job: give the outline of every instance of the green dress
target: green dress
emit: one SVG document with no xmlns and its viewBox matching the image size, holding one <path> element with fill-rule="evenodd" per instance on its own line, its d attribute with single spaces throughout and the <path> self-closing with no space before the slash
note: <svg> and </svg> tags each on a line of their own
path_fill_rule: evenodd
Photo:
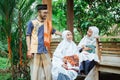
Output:
<svg viewBox="0 0 120 80">
<path fill-rule="evenodd" d="M 85 46 L 91 48 L 90 50 L 86 50 L 90 53 L 95 53 L 95 48 L 97 48 L 93 45 L 87 45 Z"/>
</svg>

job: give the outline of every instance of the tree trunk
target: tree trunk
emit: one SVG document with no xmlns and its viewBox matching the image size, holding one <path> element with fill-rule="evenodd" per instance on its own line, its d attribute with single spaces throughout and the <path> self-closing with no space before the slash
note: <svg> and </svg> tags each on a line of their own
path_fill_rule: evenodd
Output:
<svg viewBox="0 0 120 80">
<path fill-rule="evenodd" d="M 7 36 L 8 48 L 8 53 L 9 51 L 8 56 L 8 57 L 11 63 L 12 75 L 14 78 L 14 71 L 12 59 L 12 55 L 11 44 L 11 36 Z"/>
<path fill-rule="evenodd" d="M 8 46 L 8 50 L 9 54 L 8 52 L 8 57 L 11 61 L 12 56 L 11 45 L 11 36 L 8 36 L 7 38 Z"/>
<path fill-rule="evenodd" d="M 21 15 L 19 10 L 18 20 L 20 21 L 18 21 L 19 33 L 19 51 L 20 61 L 20 65 L 22 65 L 22 32 L 21 28 L 22 30 L 21 25 Z"/>
</svg>

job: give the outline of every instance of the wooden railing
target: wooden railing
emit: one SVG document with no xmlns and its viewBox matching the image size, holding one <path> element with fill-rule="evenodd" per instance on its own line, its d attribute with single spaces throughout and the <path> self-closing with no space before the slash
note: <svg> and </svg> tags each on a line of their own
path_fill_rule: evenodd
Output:
<svg viewBox="0 0 120 80">
<path fill-rule="evenodd" d="M 101 56 L 104 55 L 108 55 L 106 54 L 111 55 L 109 54 L 114 55 L 120 55 L 120 37 L 100 37 L 98 38 L 97 39 L 97 44 L 96 48 L 97 46 L 97 51 L 99 59 L 101 60 Z"/>
<path fill-rule="evenodd" d="M 56 38 L 58 39 L 52 39 L 50 46 L 50 48 L 49 52 L 51 59 L 53 56 L 53 54 L 58 45 L 61 41 L 63 39 L 60 38 Z"/>
<path fill-rule="evenodd" d="M 96 45 L 98 57 L 99 57 L 100 61 L 89 73 L 86 77 L 85 80 L 99 80 L 99 72 L 106 72 L 111 73 L 120 74 L 120 37 L 101 37 L 97 38 L 97 45 Z"/>
</svg>

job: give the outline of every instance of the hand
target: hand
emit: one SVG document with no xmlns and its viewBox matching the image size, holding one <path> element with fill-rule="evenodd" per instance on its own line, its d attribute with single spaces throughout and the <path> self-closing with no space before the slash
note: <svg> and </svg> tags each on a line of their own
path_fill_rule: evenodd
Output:
<svg viewBox="0 0 120 80">
<path fill-rule="evenodd" d="M 64 58 L 63 61 L 66 65 L 67 63 L 67 59 Z"/>
<path fill-rule="evenodd" d="M 83 50 L 85 51 L 90 50 L 92 49 L 88 47 L 84 47 Z"/>
<path fill-rule="evenodd" d="M 29 49 L 27 52 L 27 56 L 30 60 L 33 56 L 33 54 L 29 52 L 31 51 Z"/>
<path fill-rule="evenodd" d="M 62 67 L 64 67 L 67 71 L 68 69 L 68 68 L 67 64 L 63 64 Z"/>
</svg>

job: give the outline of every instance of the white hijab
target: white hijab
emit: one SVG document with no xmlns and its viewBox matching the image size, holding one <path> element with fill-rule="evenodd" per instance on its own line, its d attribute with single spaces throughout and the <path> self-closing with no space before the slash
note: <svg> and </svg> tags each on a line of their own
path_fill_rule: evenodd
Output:
<svg viewBox="0 0 120 80">
<path fill-rule="evenodd" d="M 91 29 L 93 33 L 92 33 L 91 37 L 86 36 L 88 35 L 84 36 L 84 37 L 80 42 L 78 45 L 78 49 L 82 48 L 82 45 L 96 45 L 96 37 L 100 36 L 99 35 L 99 30 L 96 26 L 92 26 L 88 28 Z"/>
<path fill-rule="evenodd" d="M 61 42 L 56 49 L 53 55 L 53 57 L 56 56 L 60 57 L 61 54 L 61 57 L 66 56 L 72 55 L 77 53 L 77 48 L 76 44 L 72 41 L 68 41 L 66 37 L 68 32 L 72 33 L 68 30 L 67 30 L 63 32 L 62 35 L 63 40 Z"/>
</svg>

